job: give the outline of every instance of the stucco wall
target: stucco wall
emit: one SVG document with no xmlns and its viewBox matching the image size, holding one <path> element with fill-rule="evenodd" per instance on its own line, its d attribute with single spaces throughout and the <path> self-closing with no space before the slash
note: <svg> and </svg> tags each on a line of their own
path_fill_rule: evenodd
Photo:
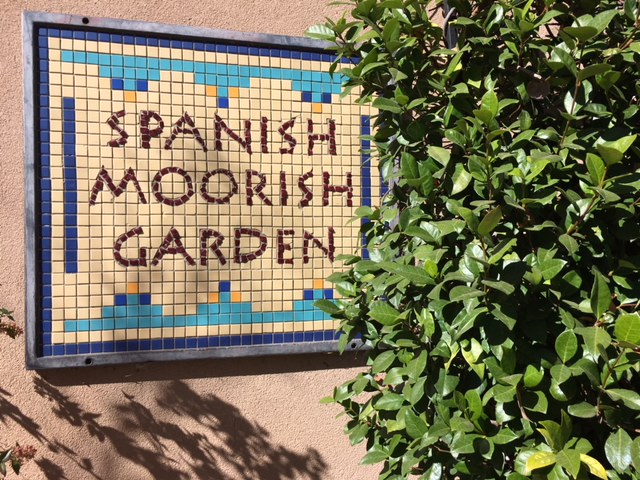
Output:
<svg viewBox="0 0 640 480">
<path fill-rule="evenodd" d="M 0 444 L 7 445 L 14 441 L 37 446 L 39 454 L 23 471 L 24 478 L 77 479 L 191 479 L 359 479 L 376 478 L 375 469 L 358 465 L 363 449 L 353 449 L 342 432 L 344 420 L 334 418 L 340 409 L 319 404 L 319 399 L 330 393 L 333 387 L 354 375 L 364 359 L 351 356 L 313 355 L 135 365 L 38 372 L 25 370 L 23 338 L 13 341 L 3 336 L 0 340 L 1 379 L 0 384 Z M 0 148 L 0 304 L 14 310 L 19 323 L 24 325 L 24 297 L 23 140 L 22 51 L 21 14 L 23 10 L 63 13 L 300 36 L 307 27 L 337 13 L 320 1 L 296 0 L 219 0 L 150 2 L 141 0 L 45 0 L 35 1 L 0 0 L 0 28 L 4 35 L 0 60 L 0 124 L 4 126 Z"/>
</svg>

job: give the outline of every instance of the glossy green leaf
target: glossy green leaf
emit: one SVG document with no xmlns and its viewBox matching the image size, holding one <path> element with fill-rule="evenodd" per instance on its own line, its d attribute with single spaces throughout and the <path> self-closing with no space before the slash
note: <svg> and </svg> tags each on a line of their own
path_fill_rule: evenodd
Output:
<svg viewBox="0 0 640 480">
<path fill-rule="evenodd" d="M 636 346 L 636 345 L 640 345 L 640 316 L 637 312 L 633 314 L 623 314 L 616 318 L 615 323 L 615 328 L 614 332 L 617 341 L 622 342 Z"/>
<path fill-rule="evenodd" d="M 452 175 L 453 186 L 451 191 L 451 195 L 455 195 L 465 190 L 471 182 L 472 178 L 470 174 L 466 170 L 462 164 L 456 164 L 455 169 Z"/>
<path fill-rule="evenodd" d="M 576 355 L 578 347 L 578 341 L 576 336 L 574 332 L 568 330 L 563 332 L 556 338 L 555 345 L 555 349 L 558 356 L 564 364 Z"/>
<path fill-rule="evenodd" d="M 575 450 L 565 448 L 556 454 L 556 461 L 558 465 L 565 469 L 573 478 L 577 478 L 580 468 L 581 464 L 580 453 Z"/>
<path fill-rule="evenodd" d="M 598 144 L 595 146 L 607 165 L 611 165 L 621 161 L 626 151 L 629 149 L 636 139 L 636 135 L 625 136 L 613 141 L 606 141 Z"/>
<path fill-rule="evenodd" d="M 631 464 L 632 460 L 631 453 L 632 441 L 630 437 L 624 429 L 620 428 L 608 437 L 605 443 L 605 448 L 604 448 L 607 459 L 616 471 L 621 473 Z"/>
<path fill-rule="evenodd" d="M 563 31 L 569 35 L 583 42 L 592 38 L 598 34 L 597 28 L 588 26 L 580 26 L 578 27 L 565 27 Z"/>
<path fill-rule="evenodd" d="M 594 281 L 591 292 L 590 299 L 591 308 L 596 317 L 599 318 L 608 310 L 611 304 L 611 293 L 605 277 L 594 267 L 593 271 L 594 275 Z"/>
<path fill-rule="evenodd" d="M 626 389 L 608 389 L 604 392 L 613 400 L 622 402 L 626 406 L 631 409 L 636 410 L 640 410 L 640 395 L 634 391 Z"/>
<path fill-rule="evenodd" d="M 369 312 L 369 316 L 373 319 L 379 322 L 383 325 L 392 325 L 401 321 L 400 312 L 393 307 L 387 303 L 380 302 L 373 304 Z"/>
<path fill-rule="evenodd" d="M 568 406 L 568 412 L 573 416 L 580 418 L 592 418 L 596 416 L 597 410 L 595 406 L 589 403 L 585 402 L 580 403 Z"/>
<path fill-rule="evenodd" d="M 394 393 L 385 393 L 377 399 L 374 403 L 374 407 L 376 410 L 389 411 L 394 411 L 399 409 L 403 405 L 404 401 L 404 396 Z"/>
<path fill-rule="evenodd" d="M 487 236 L 490 235 L 500 222 L 502 218 L 502 210 L 500 206 L 499 206 L 487 212 L 478 226 L 478 233 L 483 236 Z"/>
<path fill-rule="evenodd" d="M 533 453 L 526 461 L 525 466 L 528 476 L 533 471 L 542 468 L 555 464 L 556 460 L 556 454 L 551 452 L 541 451 Z"/>
<path fill-rule="evenodd" d="M 381 110 L 388 111 L 394 113 L 402 113 L 402 107 L 393 99 L 381 97 L 377 97 L 373 103 L 373 107 Z"/>
</svg>

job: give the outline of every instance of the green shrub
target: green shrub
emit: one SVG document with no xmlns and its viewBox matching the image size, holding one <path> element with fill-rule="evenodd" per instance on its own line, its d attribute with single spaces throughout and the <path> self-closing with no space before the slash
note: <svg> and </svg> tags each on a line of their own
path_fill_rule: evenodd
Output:
<svg viewBox="0 0 640 480">
<path fill-rule="evenodd" d="M 343 256 L 349 270 L 329 277 L 344 298 L 334 304 L 321 300 L 317 305 L 341 320 L 344 343 L 360 334 L 370 346 L 367 370 L 335 390 L 331 399 L 341 405 L 349 418 L 347 432 L 353 444 L 366 441 L 368 451 L 362 463 L 382 463 L 381 479 L 397 479 L 417 475 L 424 479 L 640 478 L 640 314 L 640 181 L 639 160 L 640 37 L 637 1 L 449 1 L 456 11 L 452 23 L 458 34 L 457 47 L 446 48 L 443 29 L 433 18 L 441 3 L 418 0 L 350 0 L 351 16 L 310 29 L 310 36 L 331 41 L 339 57 L 361 57 L 360 62 L 334 64 L 333 68 L 347 77 L 346 89 L 360 88 L 362 102 L 378 107 L 373 142 L 382 174 L 393 185 L 379 207 L 358 209 L 371 257 Z"/>
</svg>

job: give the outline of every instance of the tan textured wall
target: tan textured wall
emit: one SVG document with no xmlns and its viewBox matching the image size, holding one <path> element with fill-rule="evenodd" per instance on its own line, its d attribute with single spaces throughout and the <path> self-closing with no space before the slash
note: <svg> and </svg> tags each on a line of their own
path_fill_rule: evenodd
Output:
<svg viewBox="0 0 640 480">
<path fill-rule="evenodd" d="M 23 338 L 15 342 L 5 337 L 0 338 L 1 379 L 0 384 L 0 444 L 6 445 L 15 440 L 38 447 L 37 459 L 24 467 L 24 478 L 77 479 L 298 479 L 335 480 L 376 478 L 375 470 L 357 465 L 364 450 L 352 448 L 342 432 L 344 420 L 335 418 L 339 408 L 319 405 L 319 399 L 331 392 L 333 386 L 351 377 L 363 363 L 361 358 L 315 355 L 135 365 L 53 371 L 37 373 L 25 371 Z M 23 202 L 22 55 L 21 11 L 42 11 L 300 36 L 307 27 L 337 13 L 320 0 L 217 0 L 148 2 L 143 0 L 0 0 L 0 26 L 3 42 L 0 58 L 0 123 L 3 129 L 0 144 L 0 304 L 14 310 L 19 323 L 24 324 Z"/>
</svg>

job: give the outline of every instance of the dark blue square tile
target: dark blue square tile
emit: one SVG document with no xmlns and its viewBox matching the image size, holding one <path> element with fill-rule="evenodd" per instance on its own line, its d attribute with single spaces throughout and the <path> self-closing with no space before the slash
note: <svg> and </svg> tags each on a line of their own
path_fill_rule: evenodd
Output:
<svg viewBox="0 0 640 480">
<path fill-rule="evenodd" d="M 229 108 L 229 100 L 228 98 L 220 97 L 218 99 L 218 108 L 225 108 L 225 109 Z"/>
<path fill-rule="evenodd" d="M 117 90 L 123 90 L 124 88 L 124 81 L 123 79 L 119 79 L 113 78 L 112 81 L 112 89 Z"/>
<path fill-rule="evenodd" d="M 311 290 L 304 290 L 303 295 L 304 300 L 313 300 L 313 291 Z"/>
<path fill-rule="evenodd" d="M 116 294 L 115 297 L 115 304 L 116 306 L 120 306 L 127 305 L 127 295 L 125 294 Z"/>
<path fill-rule="evenodd" d="M 222 281 L 220 282 L 219 283 L 219 292 L 230 292 L 231 290 L 231 282 L 229 281 Z"/>
<path fill-rule="evenodd" d="M 197 339 L 195 338 L 187 338 L 186 341 L 186 348 L 197 348 Z"/>
<path fill-rule="evenodd" d="M 139 301 L 140 305 L 150 305 L 151 303 L 151 294 L 149 293 L 139 294 Z"/>
<path fill-rule="evenodd" d="M 231 342 L 230 338 L 227 336 L 220 338 L 220 346 L 230 346 Z"/>
<path fill-rule="evenodd" d="M 99 40 L 98 39 L 98 33 L 96 32 L 86 32 L 86 40 L 93 41 Z"/>
</svg>

